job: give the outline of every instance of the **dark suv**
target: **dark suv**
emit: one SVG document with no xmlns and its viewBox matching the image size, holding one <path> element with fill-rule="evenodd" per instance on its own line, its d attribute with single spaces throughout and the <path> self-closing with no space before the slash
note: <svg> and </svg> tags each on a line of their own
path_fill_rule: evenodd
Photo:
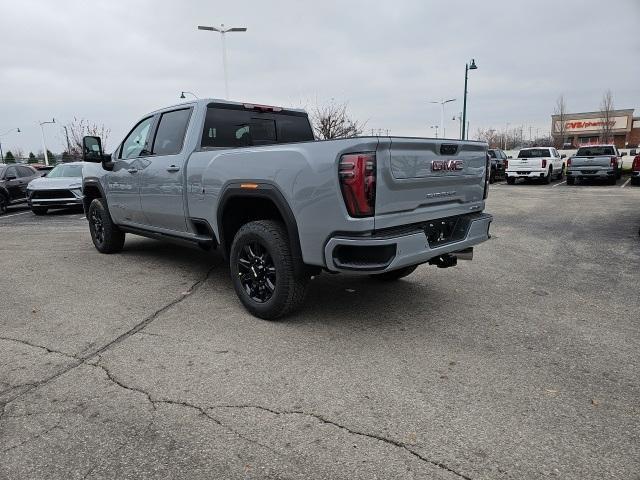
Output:
<svg viewBox="0 0 640 480">
<path fill-rule="evenodd" d="M 488 153 L 491 159 L 490 183 L 492 183 L 499 179 L 503 181 L 506 177 L 506 170 L 508 159 L 507 161 L 507 156 L 503 150 L 494 148 L 495 149 L 489 149 Z"/>
<path fill-rule="evenodd" d="M 0 215 L 5 213 L 8 206 L 15 204 L 24 203 L 27 201 L 27 186 L 30 181 L 35 179 L 40 178 L 40 174 L 32 167 L 25 165 L 10 165 L 0 164 Z"/>
</svg>

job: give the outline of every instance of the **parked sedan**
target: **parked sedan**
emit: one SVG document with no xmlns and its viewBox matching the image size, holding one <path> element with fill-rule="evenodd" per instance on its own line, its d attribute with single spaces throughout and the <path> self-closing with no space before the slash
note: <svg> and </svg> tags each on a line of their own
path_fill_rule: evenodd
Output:
<svg viewBox="0 0 640 480">
<path fill-rule="evenodd" d="M 83 199 L 82 188 L 82 176 L 83 162 L 70 162 L 72 163 L 59 164 L 48 173 L 45 177 L 39 178 L 30 182 L 27 189 L 27 197 L 29 205 L 34 214 L 38 215 L 42 215 L 46 214 L 49 208 L 60 208 L 76 206 L 81 207 Z"/>
<path fill-rule="evenodd" d="M 27 186 L 30 181 L 39 178 L 39 174 L 36 170 L 29 166 L 23 165 L 10 165 L 0 164 L 0 215 L 5 213 L 8 206 L 23 203 L 27 200 Z"/>
<path fill-rule="evenodd" d="M 503 150 L 495 148 L 497 149 L 489 149 L 488 153 L 491 159 L 490 184 L 498 180 L 502 180 L 506 178 L 506 170 L 508 162 L 507 156 Z"/>
</svg>

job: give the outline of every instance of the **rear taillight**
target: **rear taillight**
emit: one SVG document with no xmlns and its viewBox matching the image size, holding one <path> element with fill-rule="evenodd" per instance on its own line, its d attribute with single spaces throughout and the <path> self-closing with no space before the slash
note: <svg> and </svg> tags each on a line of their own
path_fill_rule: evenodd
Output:
<svg viewBox="0 0 640 480">
<path fill-rule="evenodd" d="M 508 169 L 508 160 L 504 160 L 504 166 L 505 170 Z"/>
<path fill-rule="evenodd" d="M 342 194 L 350 217 L 364 217 L 373 216 L 375 212 L 376 180 L 376 160 L 375 153 L 360 153 L 356 154 L 345 154 L 340 158 L 339 169 L 339 176 Z"/>
<path fill-rule="evenodd" d="M 618 164 L 618 160 L 616 156 L 612 156 L 610 162 L 611 166 L 615 168 L 617 168 Z"/>
<path fill-rule="evenodd" d="M 487 153 L 486 157 L 485 174 L 485 179 L 483 195 L 483 199 L 486 199 L 488 196 L 489 185 L 490 175 L 490 171 L 491 159 L 488 153 Z"/>
<path fill-rule="evenodd" d="M 545 169 L 547 165 L 547 161 L 546 159 L 542 159 L 542 168 Z"/>
<path fill-rule="evenodd" d="M 637 155 L 634 159 L 632 166 L 632 170 L 635 171 L 640 171 L 640 155 Z"/>
<path fill-rule="evenodd" d="M 567 167 L 571 166 L 571 157 L 569 157 L 566 162 Z"/>
</svg>

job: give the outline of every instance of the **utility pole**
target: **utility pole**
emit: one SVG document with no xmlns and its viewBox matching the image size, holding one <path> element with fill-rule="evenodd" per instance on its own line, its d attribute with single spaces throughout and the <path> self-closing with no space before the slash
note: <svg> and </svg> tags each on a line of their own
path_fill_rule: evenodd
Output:
<svg viewBox="0 0 640 480">
<path fill-rule="evenodd" d="M 233 32 L 246 32 L 248 28 L 244 27 L 239 27 L 225 28 L 224 24 L 221 24 L 219 28 L 218 27 L 202 26 L 197 26 L 198 30 L 214 31 L 221 34 L 222 46 L 222 56 L 224 77 L 225 89 L 225 98 L 229 100 L 228 74 L 227 71 L 227 62 L 226 41 L 225 39 L 226 33 Z"/>
<path fill-rule="evenodd" d="M 65 125 L 64 127 L 66 140 L 67 146 L 67 152 L 70 158 L 71 154 L 71 151 L 69 139 L 68 130 L 67 126 Z"/>
<path fill-rule="evenodd" d="M 444 121 L 445 111 L 445 104 L 448 103 L 455 101 L 457 99 L 452 99 L 444 100 L 444 99 L 440 101 L 431 101 L 428 103 L 435 104 L 440 104 L 442 109 L 441 110 L 441 121 L 440 128 L 442 132 L 442 137 L 444 138 L 446 137 L 446 133 Z"/>
</svg>

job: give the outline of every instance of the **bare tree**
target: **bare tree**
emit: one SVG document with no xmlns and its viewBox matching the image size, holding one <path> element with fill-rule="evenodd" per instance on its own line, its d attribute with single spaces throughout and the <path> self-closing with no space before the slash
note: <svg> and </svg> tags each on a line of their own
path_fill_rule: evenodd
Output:
<svg viewBox="0 0 640 480">
<path fill-rule="evenodd" d="M 554 112 L 556 118 L 553 127 L 553 133 L 554 143 L 556 148 L 562 148 L 564 144 L 565 140 L 566 128 L 567 112 L 567 108 L 565 100 L 564 95 L 560 95 L 556 101 L 556 106 Z"/>
<path fill-rule="evenodd" d="M 478 128 L 476 135 L 477 140 L 486 142 L 490 148 L 499 148 L 502 144 L 502 138 L 496 129 L 490 128 L 486 129 Z"/>
<path fill-rule="evenodd" d="M 314 132 L 317 138 L 323 140 L 327 139 L 348 138 L 355 137 L 361 134 L 366 124 L 353 119 L 347 109 L 348 105 L 346 102 L 341 104 L 332 99 L 329 103 L 322 106 L 317 106 L 312 109 L 310 117 Z"/>
<path fill-rule="evenodd" d="M 74 116 L 74 119 L 63 127 L 61 131 L 62 136 L 65 140 L 65 145 L 68 145 L 69 155 L 72 158 L 78 158 L 82 157 L 82 138 L 85 136 L 97 136 L 101 138 L 103 150 L 106 150 L 107 139 L 108 139 L 111 131 L 102 124 L 91 123 L 85 119 L 79 119 Z"/>
<path fill-rule="evenodd" d="M 600 106 L 601 125 L 600 130 L 600 141 L 603 143 L 608 143 L 612 141 L 612 132 L 614 124 L 613 116 L 614 104 L 612 90 L 607 90 L 603 95 Z"/>
</svg>

